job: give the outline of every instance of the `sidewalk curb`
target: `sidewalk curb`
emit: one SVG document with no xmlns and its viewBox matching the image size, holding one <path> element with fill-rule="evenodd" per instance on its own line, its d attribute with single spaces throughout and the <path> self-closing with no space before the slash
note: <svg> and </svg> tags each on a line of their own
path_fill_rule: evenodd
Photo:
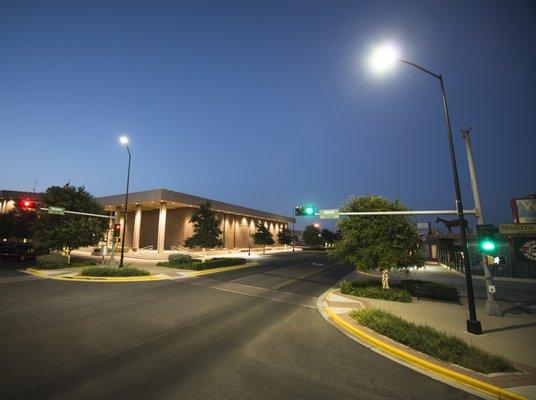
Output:
<svg viewBox="0 0 536 400">
<path fill-rule="evenodd" d="M 97 277 L 74 275 L 62 275 L 54 276 L 43 273 L 43 271 L 33 268 L 27 268 L 20 271 L 47 279 L 77 282 L 107 282 L 111 283 L 128 282 L 143 282 L 169 280 L 175 280 L 178 278 L 161 273 L 147 276 L 117 277 Z M 249 263 L 228 267 L 221 267 L 198 271 L 187 271 L 191 273 L 188 277 L 193 277 L 206 275 L 252 267 L 257 266 L 259 262 L 249 262 Z"/>
<path fill-rule="evenodd" d="M 448 369 L 423 359 L 393 346 L 369 334 L 344 320 L 332 311 L 327 305 L 324 309 L 329 319 L 335 323 L 342 331 L 349 332 L 368 344 L 374 349 L 378 349 L 405 362 L 425 371 L 431 374 L 470 388 L 486 394 L 494 396 L 500 399 L 519 400 L 528 399 L 523 396 L 508 390 Z M 328 293 L 323 295 L 322 301 L 326 301 L 333 290 L 332 288 Z"/>
</svg>

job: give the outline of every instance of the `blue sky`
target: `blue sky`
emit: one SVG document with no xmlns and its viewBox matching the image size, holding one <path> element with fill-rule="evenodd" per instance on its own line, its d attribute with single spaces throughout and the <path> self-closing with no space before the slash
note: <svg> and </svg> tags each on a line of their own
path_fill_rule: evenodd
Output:
<svg viewBox="0 0 536 400">
<path fill-rule="evenodd" d="M 445 75 L 465 206 L 473 206 L 463 142 L 457 131 L 460 126 L 473 126 L 472 138 L 486 216 L 489 222 L 511 222 L 508 199 L 536 192 L 535 122 L 536 96 L 536 10 L 531 1 L 290 1 L 115 1 L 0 1 L 0 87 L 0 158 L 4 166 L 0 188 L 30 190 L 37 179 L 37 190 L 67 182 L 84 186 L 95 195 L 115 194 L 124 190 L 127 156 L 116 140 L 121 132 L 127 132 L 132 142 L 132 190 L 166 188 L 289 215 L 295 205 L 311 201 L 321 208 L 335 208 L 351 195 L 372 193 L 398 199 L 415 209 L 455 208 L 446 132 L 437 81 L 403 64 L 381 78 L 367 70 L 366 58 L 374 46 L 385 41 L 396 42 L 404 57 Z"/>
</svg>

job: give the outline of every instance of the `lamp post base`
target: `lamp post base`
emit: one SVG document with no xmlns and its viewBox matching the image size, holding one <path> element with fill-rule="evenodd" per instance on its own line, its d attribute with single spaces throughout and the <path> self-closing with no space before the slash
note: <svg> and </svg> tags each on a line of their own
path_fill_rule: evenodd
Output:
<svg viewBox="0 0 536 400">
<path fill-rule="evenodd" d="M 467 332 L 473 334 L 478 335 L 482 334 L 482 329 L 480 321 L 476 320 L 467 320 Z"/>
</svg>

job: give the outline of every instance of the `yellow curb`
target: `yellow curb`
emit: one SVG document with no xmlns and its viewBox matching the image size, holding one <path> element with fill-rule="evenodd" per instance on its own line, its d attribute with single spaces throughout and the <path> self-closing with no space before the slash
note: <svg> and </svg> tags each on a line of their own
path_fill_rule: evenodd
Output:
<svg viewBox="0 0 536 400">
<path fill-rule="evenodd" d="M 527 400 L 527 398 L 515 393 L 499 387 L 462 374 L 448 369 L 408 353 L 372 336 L 367 333 L 348 323 L 336 314 L 327 306 L 326 311 L 329 317 L 338 325 L 372 345 L 404 361 L 417 366 L 425 370 L 474 389 L 496 396 L 500 399 L 523 400 Z"/>
<path fill-rule="evenodd" d="M 195 272 L 193 275 L 196 276 L 206 275 L 216 273 L 235 270 L 252 267 L 258 265 L 258 263 L 256 262 L 250 262 L 252 263 L 248 263 L 240 265 L 228 267 L 222 267 L 204 270 Z"/>
<path fill-rule="evenodd" d="M 104 282 L 131 282 L 154 281 L 165 280 L 169 278 L 165 277 L 161 277 L 152 275 L 148 276 L 119 277 L 95 277 L 75 275 L 76 276 L 62 276 L 58 279 L 64 280 L 75 281 L 81 281 Z"/>
<path fill-rule="evenodd" d="M 86 281 L 95 282 L 131 282 L 152 281 L 156 281 L 165 280 L 171 278 L 153 275 L 147 276 L 119 277 L 93 277 L 76 275 L 72 276 L 67 275 L 57 276 L 52 276 L 44 274 L 42 271 L 36 269 L 30 268 L 23 270 L 28 273 L 49 279 L 56 280 L 71 281 L 88 282 Z"/>
</svg>

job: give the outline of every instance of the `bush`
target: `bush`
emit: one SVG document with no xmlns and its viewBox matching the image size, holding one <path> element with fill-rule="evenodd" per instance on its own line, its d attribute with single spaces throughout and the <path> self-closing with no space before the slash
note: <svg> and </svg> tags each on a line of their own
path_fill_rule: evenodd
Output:
<svg viewBox="0 0 536 400">
<path fill-rule="evenodd" d="M 203 262 L 199 260 L 192 260 L 192 262 L 187 264 L 180 264 L 174 265 L 169 262 L 161 262 L 156 265 L 160 266 L 165 266 L 173 268 L 187 269 L 192 270 L 205 270 L 207 269 L 241 265 L 246 263 L 248 261 L 244 258 L 226 258 L 222 257 L 220 258 L 214 258 L 207 260 Z"/>
<path fill-rule="evenodd" d="M 57 253 L 53 253 L 51 254 L 42 255 L 36 257 L 36 265 L 38 269 L 58 269 L 65 268 L 68 264 L 68 260 L 67 256 Z"/>
<path fill-rule="evenodd" d="M 193 259 L 190 255 L 184 254 L 173 254 L 169 256 L 168 260 L 170 265 L 176 265 L 192 263 Z"/>
<path fill-rule="evenodd" d="M 512 372 L 517 371 L 509 361 L 502 357 L 488 353 L 474 346 L 468 344 L 456 336 L 435 329 L 427 325 L 413 323 L 397 317 L 386 311 L 375 309 L 365 309 L 351 312 L 350 316 L 359 323 L 375 331 L 400 343 L 426 354 L 451 363 L 482 373 L 505 372 Z"/>
<path fill-rule="evenodd" d="M 425 298 L 444 301 L 459 302 L 460 298 L 459 291 L 454 286 L 436 282 L 428 281 L 406 279 L 401 281 L 400 285 L 398 285 L 406 290 L 415 297 L 421 298 Z"/>
<path fill-rule="evenodd" d="M 406 290 L 392 287 L 389 289 L 382 289 L 380 281 L 351 281 L 353 282 L 343 281 L 340 289 L 341 293 L 360 297 L 364 297 L 385 300 L 395 301 L 408 303 L 412 301 L 412 297 Z"/>
<path fill-rule="evenodd" d="M 131 267 L 122 268 L 103 266 L 93 266 L 85 268 L 81 271 L 81 276 L 106 277 L 119 277 L 142 276 L 149 276 L 150 274 L 148 271 Z"/>
</svg>

